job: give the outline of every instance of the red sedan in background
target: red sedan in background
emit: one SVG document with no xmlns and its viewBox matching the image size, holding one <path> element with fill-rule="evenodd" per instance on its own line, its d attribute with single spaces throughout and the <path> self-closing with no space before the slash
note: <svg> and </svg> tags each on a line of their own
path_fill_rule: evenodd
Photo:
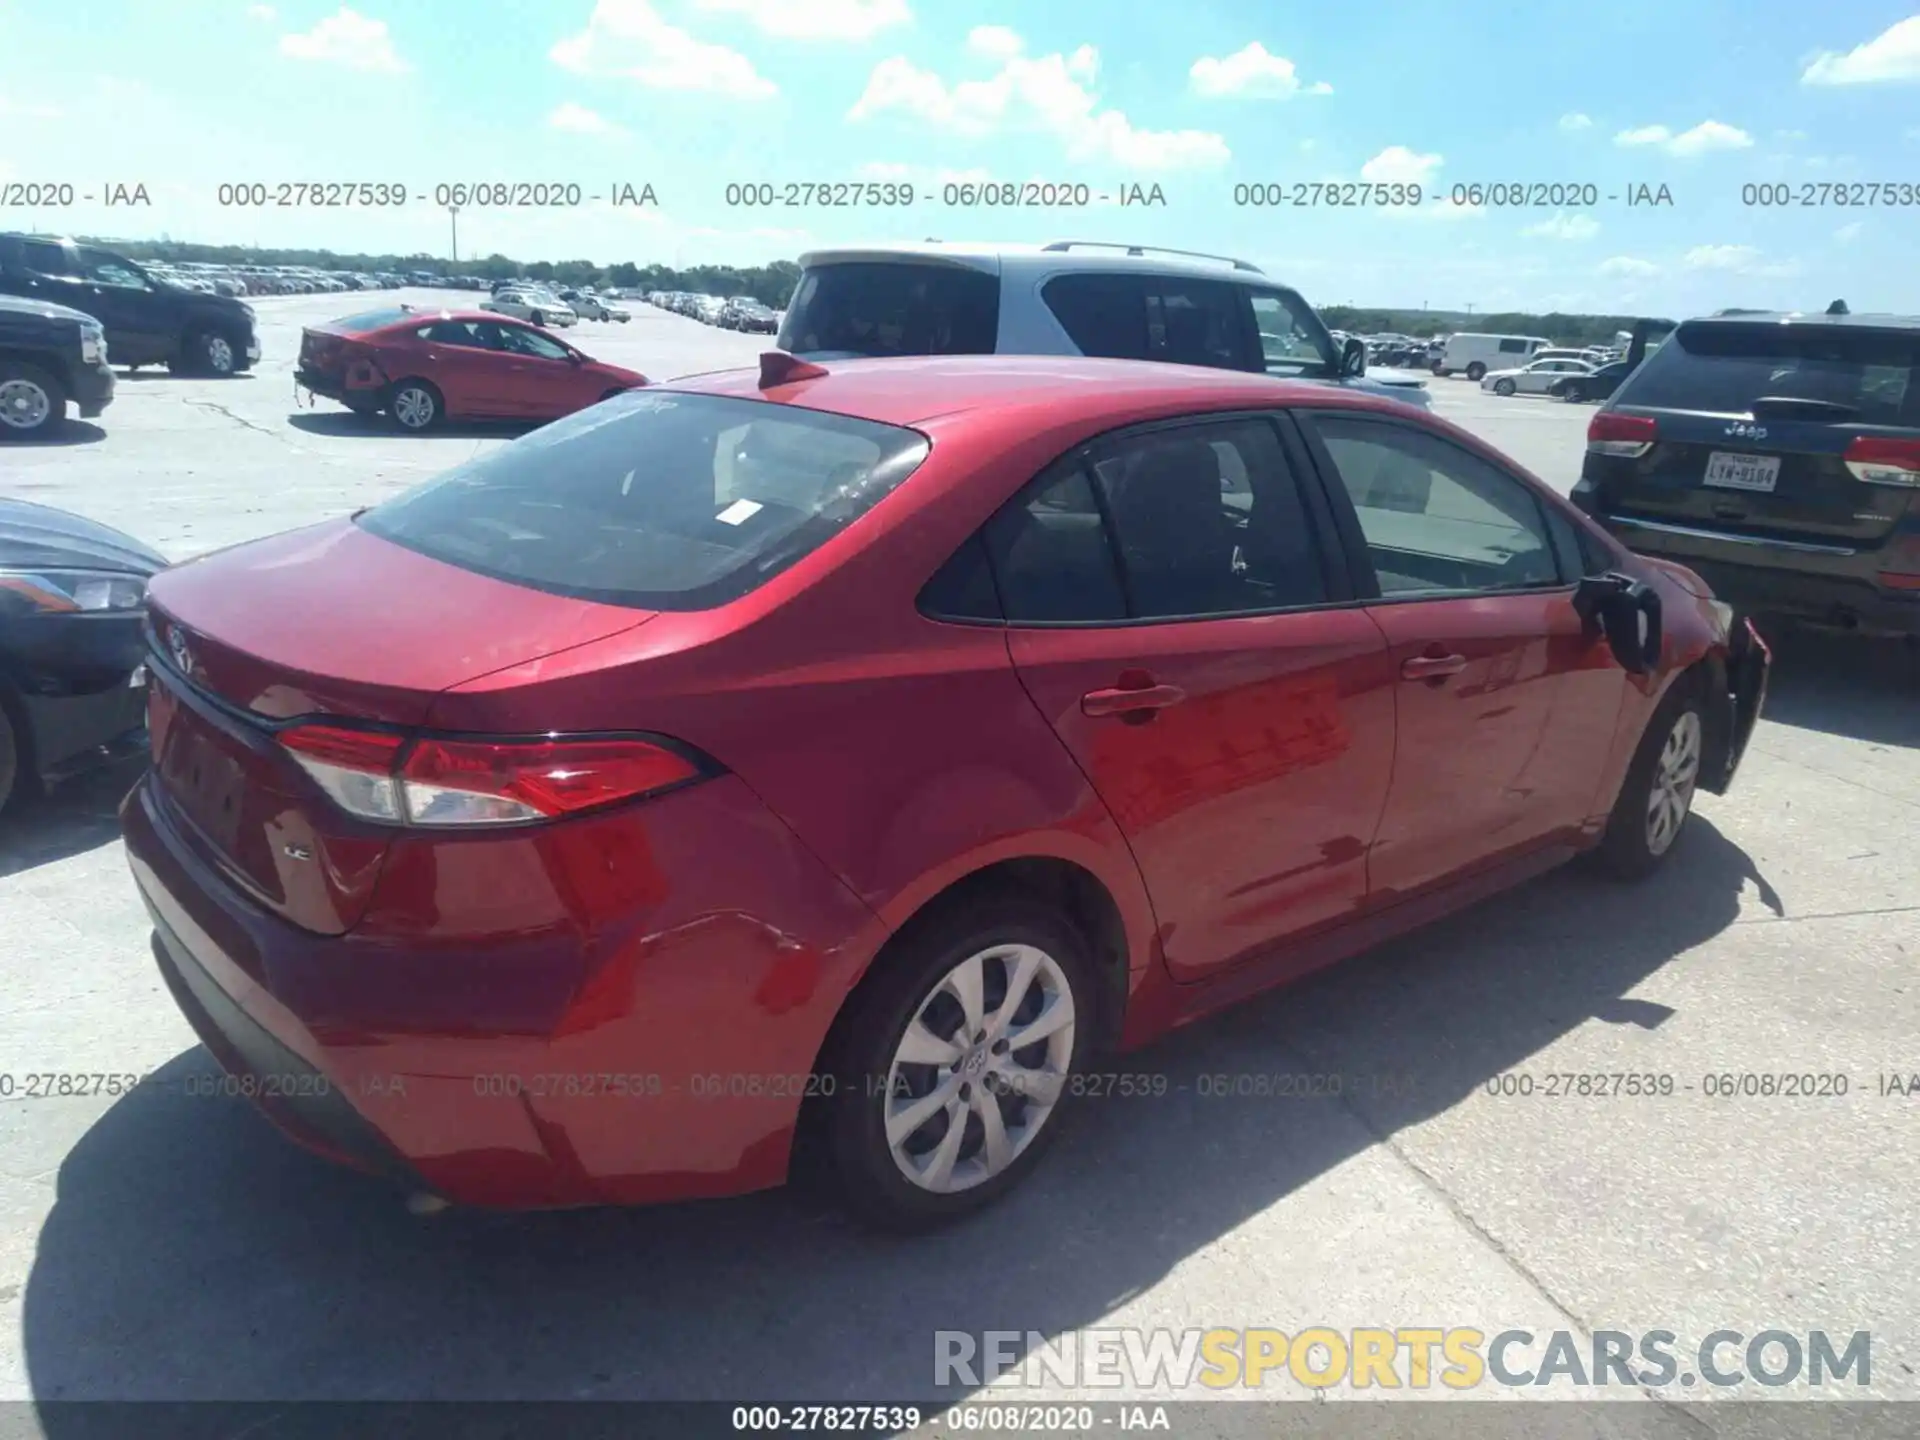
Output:
<svg viewBox="0 0 1920 1440">
<path fill-rule="evenodd" d="M 781 1183 L 798 1141 L 819 1147 L 859 1214 L 907 1229 L 975 1210 L 1028 1174 L 1099 1059 L 1588 853 L 1617 876 L 1643 876 L 1671 856 L 1697 790 L 1729 787 L 1764 698 L 1769 652 L 1688 570 L 1635 557 L 1513 463 L 1454 426 L 1372 396 L 1209 369 L 1077 358 L 961 357 L 806 364 L 775 353 L 761 368 L 648 387 L 525 437 L 362 514 L 185 562 L 152 581 L 152 768 L 122 808 L 128 849 L 166 982 L 207 1046 L 296 1140 L 451 1202 L 538 1207 L 721 1195 Z"/>
<path fill-rule="evenodd" d="M 598 361 L 531 324 L 485 312 L 431 311 L 399 306 L 355 315 L 304 330 L 295 383 L 363 414 L 386 412 L 402 430 L 418 433 L 431 430 L 447 417 L 554 420 L 649 382 L 640 373 Z"/>
</svg>

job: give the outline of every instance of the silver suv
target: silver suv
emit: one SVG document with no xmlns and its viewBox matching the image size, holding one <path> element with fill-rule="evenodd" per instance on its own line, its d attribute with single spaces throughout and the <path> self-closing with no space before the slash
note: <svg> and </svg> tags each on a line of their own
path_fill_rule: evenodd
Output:
<svg viewBox="0 0 1920 1440">
<path fill-rule="evenodd" d="M 1367 373 L 1364 341 L 1337 342 L 1306 299 L 1245 260 L 1151 247 L 1067 240 L 1036 246 L 969 245 L 931 241 L 814 251 L 800 257 L 801 274 L 776 342 L 784 352 L 815 360 L 878 356 L 994 353 L 1091 356 L 1163 361 L 1326 381 L 1430 408 L 1425 379 L 1409 373 Z"/>
</svg>

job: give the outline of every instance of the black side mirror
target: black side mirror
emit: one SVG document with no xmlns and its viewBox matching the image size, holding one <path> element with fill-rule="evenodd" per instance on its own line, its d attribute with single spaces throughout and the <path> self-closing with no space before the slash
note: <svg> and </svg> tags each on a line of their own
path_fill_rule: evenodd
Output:
<svg viewBox="0 0 1920 1440">
<path fill-rule="evenodd" d="M 1344 344 L 1341 357 L 1341 376 L 1351 378 L 1359 377 L 1365 374 L 1367 363 L 1367 348 L 1365 342 L 1358 337 L 1349 337 Z"/>
<path fill-rule="evenodd" d="M 1572 602 L 1591 635 L 1604 634 L 1616 659 L 1629 674 L 1640 675 L 1652 673 L 1658 666 L 1664 648 L 1660 594 L 1646 583 L 1618 571 L 1581 578 Z"/>
</svg>

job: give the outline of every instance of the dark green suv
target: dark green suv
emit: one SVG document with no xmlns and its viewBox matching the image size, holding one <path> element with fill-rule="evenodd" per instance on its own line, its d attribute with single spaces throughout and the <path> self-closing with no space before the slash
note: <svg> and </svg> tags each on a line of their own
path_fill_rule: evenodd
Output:
<svg viewBox="0 0 1920 1440">
<path fill-rule="evenodd" d="M 1742 313 L 1684 321 L 1627 379 L 1590 422 L 1583 473 L 1570 498 L 1635 552 L 1680 562 L 1704 577 L 1718 596 L 1741 608 L 1870 632 L 1920 636 L 1920 316 Z"/>
</svg>

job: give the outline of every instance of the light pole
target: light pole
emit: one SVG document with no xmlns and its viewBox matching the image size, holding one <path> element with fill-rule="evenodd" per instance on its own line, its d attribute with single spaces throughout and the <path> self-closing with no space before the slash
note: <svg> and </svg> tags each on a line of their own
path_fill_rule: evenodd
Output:
<svg viewBox="0 0 1920 1440">
<path fill-rule="evenodd" d="M 450 217 L 451 239 L 451 262 L 458 264 L 457 216 L 461 207 L 457 204 L 448 204 L 446 208 Z"/>
</svg>

